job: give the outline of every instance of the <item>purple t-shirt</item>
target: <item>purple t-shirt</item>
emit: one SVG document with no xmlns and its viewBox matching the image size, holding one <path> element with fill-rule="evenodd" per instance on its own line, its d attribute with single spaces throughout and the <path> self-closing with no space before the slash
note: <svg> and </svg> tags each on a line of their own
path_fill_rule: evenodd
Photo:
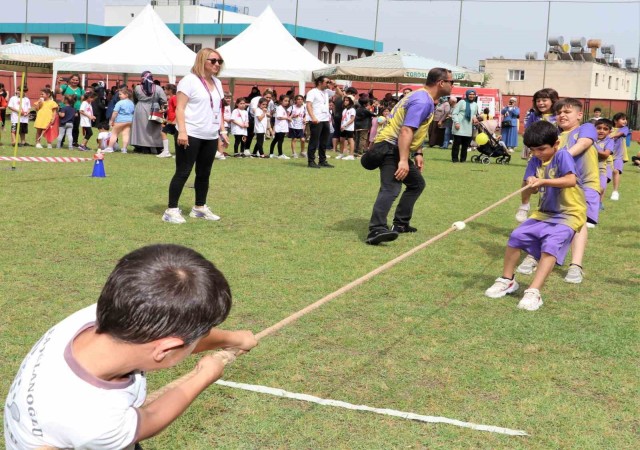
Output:
<svg viewBox="0 0 640 450">
<path fill-rule="evenodd" d="M 378 134 L 375 140 L 375 143 L 385 141 L 397 145 L 400 132 L 403 126 L 411 127 L 415 130 L 413 138 L 410 144 L 410 150 L 413 151 L 420 149 L 427 136 L 428 128 L 433 116 L 434 108 L 433 100 L 429 94 L 425 89 L 420 89 L 405 96 L 400 100 L 389 115 L 387 124 Z"/>
<path fill-rule="evenodd" d="M 614 149 L 613 153 L 614 159 L 619 160 L 623 160 L 625 155 L 626 140 L 626 136 L 630 133 L 629 128 L 626 126 L 616 130 L 614 133 L 622 133 L 622 136 L 614 139 Z"/>
<path fill-rule="evenodd" d="M 550 122 L 551 123 L 555 124 L 556 122 L 556 117 L 555 115 L 547 114 L 540 115 L 536 113 L 532 113 L 534 114 L 530 114 L 525 118 L 525 122 L 524 124 L 525 128 L 527 128 L 534 123 L 541 120 Z"/>
<path fill-rule="evenodd" d="M 537 210 L 532 213 L 530 218 L 541 221 L 566 225 L 577 231 L 583 226 L 586 220 L 586 203 L 583 190 L 576 186 L 569 188 L 559 188 L 546 186 L 539 188 L 540 197 Z M 549 162 L 545 163 L 535 157 L 530 160 L 527 167 L 527 171 L 532 171 L 537 178 L 546 179 L 555 179 L 560 178 L 570 173 L 576 173 L 575 161 L 566 149 L 559 149 Z"/>
<path fill-rule="evenodd" d="M 578 178 L 578 184 L 583 188 L 590 188 L 599 191 L 600 187 L 599 179 L 598 160 L 597 149 L 593 145 L 579 155 L 574 156 L 576 171 L 576 175 Z M 593 142 L 597 141 L 597 132 L 594 125 L 590 123 L 586 123 L 573 130 L 568 132 L 562 132 L 559 137 L 560 143 L 560 148 L 570 149 L 579 139 L 586 138 Z"/>
</svg>

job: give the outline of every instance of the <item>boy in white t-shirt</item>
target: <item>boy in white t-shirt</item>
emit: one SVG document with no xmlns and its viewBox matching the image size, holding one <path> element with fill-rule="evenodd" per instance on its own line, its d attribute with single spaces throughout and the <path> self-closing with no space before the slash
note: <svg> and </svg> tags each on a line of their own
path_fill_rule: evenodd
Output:
<svg viewBox="0 0 640 450">
<path fill-rule="evenodd" d="M 123 257 L 108 278 L 97 303 L 73 314 L 47 331 L 26 356 L 8 393 L 4 411 L 4 435 L 6 448 L 10 450 L 44 448 L 133 449 L 134 445 L 159 433 L 181 415 L 198 395 L 221 376 L 225 366 L 235 355 L 230 352 L 221 352 L 201 358 L 190 376 L 165 386 L 155 399 L 146 402 L 146 372 L 175 366 L 191 354 L 218 348 L 249 351 L 258 343 L 250 331 L 227 331 L 214 328 L 226 319 L 231 307 L 231 292 L 225 277 L 213 264 L 193 250 L 177 245 L 163 244 L 143 247 Z"/>
<path fill-rule="evenodd" d="M 93 133 L 91 124 L 95 117 L 93 113 L 92 102 L 95 97 L 95 93 L 85 93 L 79 110 L 80 120 L 80 125 L 83 135 L 83 142 L 78 146 L 78 150 L 85 151 L 89 150 L 87 144 Z"/>
<path fill-rule="evenodd" d="M 25 85 L 23 92 L 22 104 L 20 103 L 19 92 L 18 92 L 11 97 L 7 105 L 7 109 L 11 111 L 11 139 L 12 147 L 16 142 L 16 136 L 19 134 L 20 141 L 18 145 L 21 146 L 26 146 L 26 135 L 28 132 L 28 123 L 29 119 L 28 116 L 31 109 L 31 104 L 29 98 L 25 95 L 28 89 Z"/>
</svg>

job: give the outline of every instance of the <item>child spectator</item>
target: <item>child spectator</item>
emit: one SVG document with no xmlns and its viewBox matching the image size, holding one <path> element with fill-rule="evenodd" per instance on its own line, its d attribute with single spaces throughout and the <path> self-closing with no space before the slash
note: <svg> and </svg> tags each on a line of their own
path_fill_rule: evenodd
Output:
<svg viewBox="0 0 640 450">
<path fill-rule="evenodd" d="M 87 144 L 93 134 L 92 130 L 91 121 L 96 119 L 93 112 L 92 102 L 95 96 L 91 91 L 84 94 L 82 103 L 79 110 L 80 118 L 80 126 L 82 130 L 83 142 L 78 146 L 78 150 L 85 151 L 89 150 Z"/>
<path fill-rule="evenodd" d="M 113 150 L 114 146 L 119 134 L 122 134 L 122 138 L 121 153 L 127 153 L 127 149 L 129 142 L 131 128 L 135 107 L 130 98 L 132 94 L 128 88 L 121 88 L 118 95 L 120 99 L 115 106 L 110 120 L 110 124 L 112 128 L 112 132 L 108 149 Z"/>
<path fill-rule="evenodd" d="M 372 118 L 374 118 L 378 115 L 373 106 L 373 101 L 370 101 L 368 97 L 363 96 L 358 99 L 358 106 L 355 111 L 355 119 L 354 128 L 355 132 L 354 136 L 355 150 L 355 154 L 360 155 L 366 151 L 368 147 L 368 136 L 371 128 Z"/>
<path fill-rule="evenodd" d="M 57 113 L 59 106 L 52 98 L 52 93 L 51 89 L 46 88 L 41 91 L 41 97 L 35 105 L 37 112 L 36 120 L 34 126 L 36 129 L 36 148 L 43 148 L 40 142 L 41 138 L 45 137 L 47 144 L 47 148 L 52 148 L 52 142 L 58 136 L 48 132 L 55 125 Z"/>
<path fill-rule="evenodd" d="M 341 134 L 340 133 L 341 139 L 340 140 L 343 151 L 343 153 L 336 156 L 336 159 L 351 160 L 355 160 L 354 151 L 355 153 L 354 136 L 356 113 L 353 97 L 349 96 L 345 96 L 343 99 L 343 108 L 341 124 L 340 128 Z M 344 150 L 344 143 L 346 142 L 348 150 Z"/>
<path fill-rule="evenodd" d="M 98 148 L 100 152 L 105 153 L 111 153 L 115 150 L 116 152 L 120 150 L 117 142 L 115 142 L 113 148 L 109 148 L 109 144 L 111 136 L 111 132 L 109 130 L 109 122 L 102 122 L 97 124 L 97 127 L 99 131 L 97 138 Z"/>
<path fill-rule="evenodd" d="M 225 354 L 206 355 L 198 361 L 191 377 L 168 387 L 154 400 L 146 404 L 146 373 L 175 366 L 191 354 L 219 348 L 249 351 L 258 344 L 251 331 L 228 331 L 215 328 L 228 317 L 232 302 L 231 291 L 222 273 L 201 255 L 185 247 L 166 244 L 143 247 L 123 257 L 109 276 L 96 304 L 77 311 L 47 331 L 24 359 L 7 396 L 4 419 L 5 441 L 9 449 L 42 448 L 128 448 L 161 432 L 185 411 L 198 395 L 222 375 L 226 363 Z"/>
<path fill-rule="evenodd" d="M 533 280 L 518 304 L 518 308 L 533 311 L 537 310 L 543 303 L 540 291 L 546 279 L 556 264 L 562 265 L 575 233 L 582 228 L 586 220 L 586 204 L 583 191 L 577 185 L 575 161 L 566 148 L 559 149 L 560 145 L 557 135 L 557 128 L 545 120 L 531 125 L 524 133 L 524 144 L 529 147 L 533 155 L 527 166 L 527 185 L 532 193 L 540 192 L 539 208 L 533 212 L 530 217 L 511 233 L 506 249 L 502 276 L 496 279 L 495 283 L 484 292 L 487 297 L 498 298 L 517 291 L 519 286 L 513 275 L 522 249 L 540 261 Z"/>
<path fill-rule="evenodd" d="M 58 135 L 57 148 L 61 148 L 62 142 L 65 138 L 65 134 L 69 150 L 73 149 L 72 145 L 73 139 L 72 140 L 73 122 L 75 117 L 76 111 L 73 106 L 75 102 L 75 95 L 66 95 L 63 99 L 63 105 L 58 113 L 59 119 L 59 131 Z"/>
<path fill-rule="evenodd" d="M 604 210 L 603 202 L 607 184 L 611 181 L 611 174 L 608 174 L 608 162 L 611 158 L 614 148 L 614 143 L 610 135 L 613 128 L 613 122 L 608 119 L 601 118 L 595 122 L 595 126 L 597 134 L 597 140 L 594 144 L 598 153 L 600 182 L 600 209 Z"/>
<path fill-rule="evenodd" d="M 386 126 L 390 112 L 389 108 L 383 108 L 379 110 L 379 114 L 377 118 L 372 121 L 372 125 L 369 136 L 369 150 L 374 142 L 375 138 L 380 131 Z"/>
<path fill-rule="evenodd" d="M 611 200 L 615 201 L 619 200 L 619 193 L 620 177 L 623 171 L 623 164 L 628 161 L 626 138 L 630 132 L 627 126 L 627 116 L 623 113 L 618 113 L 614 115 L 613 120 L 615 127 L 612 131 L 611 137 L 613 138 L 614 142 L 613 165 L 613 191 L 610 198 Z"/>
<path fill-rule="evenodd" d="M 593 111 L 593 116 L 588 121 L 595 125 L 599 120 L 603 118 L 602 115 L 602 109 L 599 107 L 595 107 Z"/>
<path fill-rule="evenodd" d="M 17 91 L 10 99 L 6 108 L 11 111 L 11 140 L 12 146 L 15 145 L 17 139 L 17 135 L 19 135 L 19 141 L 18 146 L 29 146 L 26 142 L 26 136 L 28 132 L 28 118 L 31 107 L 30 99 L 25 95 L 28 91 L 27 86 L 24 86 L 22 93 L 23 97 L 21 103 L 19 93 Z"/>
<path fill-rule="evenodd" d="M 172 156 L 169 150 L 169 144 L 168 135 L 177 136 L 176 121 L 176 115 L 177 99 L 176 95 L 177 89 L 175 84 L 168 84 L 163 87 L 167 98 L 167 107 L 165 117 L 165 122 L 161 131 L 161 135 L 163 146 L 163 151 L 156 157 L 163 158 L 169 158 Z"/>
<path fill-rule="evenodd" d="M 295 104 L 290 107 L 288 111 L 291 121 L 289 125 L 289 132 L 288 136 L 291 140 L 291 149 L 293 158 L 298 158 L 298 155 L 295 150 L 295 144 L 298 139 L 300 142 L 300 153 L 301 155 L 305 153 L 305 139 L 304 132 L 306 111 L 306 107 L 304 104 L 304 97 L 301 95 L 295 95 Z"/>
<path fill-rule="evenodd" d="M 263 147 L 266 131 L 268 127 L 268 118 L 267 116 L 268 100 L 262 97 L 257 101 L 257 107 L 253 110 L 254 124 L 254 135 L 256 138 L 256 143 L 253 152 L 253 156 L 257 157 L 264 158 L 264 151 Z"/>
<path fill-rule="evenodd" d="M 556 124 L 556 119 L 553 113 L 555 103 L 560 99 L 557 91 L 551 88 L 545 88 L 534 93 L 533 100 L 533 113 L 528 114 L 524 124 L 525 130 L 534 123 L 541 120 Z M 525 190 L 521 195 L 521 204 L 515 216 L 518 222 L 523 222 L 527 219 L 530 208 L 529 202 L 530 190 Z M 522 159 L 528 160 L 530 155 L 526 145 L 523 145 Z M 523 181 L 524 186 L 527 180 Z"/>
<path fill-rule="evenodd" d="M 244 157 L 244 146 L 247 139 L 247 132 L 249 120 L 248 119 L 248 113 L 246 110 L 246 103 L 245 98 L 241 97 L 236 100 L 235 104 L 235 108 L 232 112 L 231 119 L 231 132 L 234 137 L 234 157 Z"/>
<path fill-rule="evenodd" d="M 278 148 L 278 159 L 291 159 L 284 154 L 282 149 L 284 138 L 289 130 L 289 123 L 291 120 L 287 112 L 289 106 L 290 98 L 286 96 L 281 96 L 275 110 L 274 138 L 270 146 L 270 158 L 275 158 L 274 151 L 276 144 Z"/>
<path fill-rule="evenodd" d="M 221 127 L 221 132 L 226 133 L 227 137 L 230 133 L 231 109 L 232 97 L 231 93 L 227 91 L 224 95 L 223 106 L 223 123 Z M 228 139 L 219 139 L 218 144 L 218 148 L 216 152 L 215 159 L 222 160 L 226 160 L 225 151 L 228 145 Z M 250 127 L 253 120 L 251 115 L 249 113 L 249 123 Z M 248 140 L 247 145 L 248 147 Z"/>
</svg>

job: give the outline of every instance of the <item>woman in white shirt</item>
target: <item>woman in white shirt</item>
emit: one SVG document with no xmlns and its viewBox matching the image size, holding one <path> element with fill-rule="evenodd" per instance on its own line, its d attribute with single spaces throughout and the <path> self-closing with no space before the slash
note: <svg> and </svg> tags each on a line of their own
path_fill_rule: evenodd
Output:
<svg viewBox="0 0 640 450">
<path fill-rule="evenodd" d="M 219 138 L 228 143 L 226 132 L 220 130 L 224 112 L 222 108 L 224 96 L 221 82 L 215 77 L 219 72 L 224 61 L 216 50 L 204 48 L 198 52 L 190 74 L 184 77 L 178 85 L 176 116 L 178 132 L 175 157 L 176 171 L 170 183 L 168 207 L 161 220 L 171 223 L 184 223 L 185 219 L 178 208 L 178 202 L 184 186 L 195 164 L 195 204 L 190 213 L 189 217 L 210 220 L 219 220 L 220 216 L 214 215 L 206 204 L 210 174 L 218 145 Z"/>
</svg>

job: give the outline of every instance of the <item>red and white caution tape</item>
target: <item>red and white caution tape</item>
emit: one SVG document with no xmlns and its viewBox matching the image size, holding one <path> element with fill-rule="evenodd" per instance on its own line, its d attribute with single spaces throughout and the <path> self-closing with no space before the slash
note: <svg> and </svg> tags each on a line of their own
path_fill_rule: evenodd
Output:
<svg viewBox="0 0 640 450">
<path fill-rule="evenodd" d="M 65 163 L 86 162 L 93 161 L 93 158 L 66 157 L 28 157 L 24 156 L 20 157 L 0 156 L 0 161 L 8 161 L 31 162 L 40 162 L 61 163 Z"/>
</svg>

